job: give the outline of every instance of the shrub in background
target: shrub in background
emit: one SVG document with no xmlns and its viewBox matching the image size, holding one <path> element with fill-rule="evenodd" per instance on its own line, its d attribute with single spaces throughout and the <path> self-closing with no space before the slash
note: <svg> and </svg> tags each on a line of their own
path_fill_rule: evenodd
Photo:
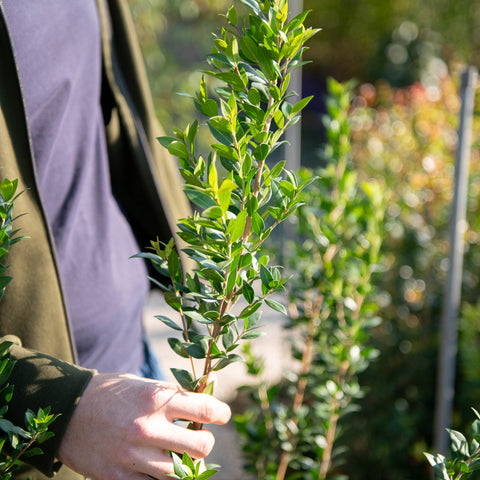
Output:
<svg viewBox="0 0 480 480">
<path fill-rule="evenodd" d="M 292 274 L 288 284 L 290 300 L 290 316 L 287 328 L 292 329 L 295 340 L 292 346 L 293 355 L 299 362 L 299 368 L 288 373 L 280 383 L 271 386 L 264 380 L 250 392 L 255 404 L 235 419 L 249 471 L 262 480 L 346 478 L 337 465 L 349 458 L 344 449 L 351 439 L 347 428 L 342 441 L 338 420 L 355 409 L 355 403 L 363 394 L 357 377 L 378 353 L 368 345 L 371 330 L 378 322 L 372 276 L 378 270 L 383 230 L 384 203 L 382 190 L 378 182 L 361 182 L 351 160 L 349 113 L 351 89 L 331 79 L 329 83 L 328 114 L 324 121 L 328 140 L 324 153 L 325 167 L 312 170 L 302 169 L 298 176 L 311 182 L 302 194 L 303 205 L 297 210 L 298 238 L 287 258 Z M 260 377 L 265 374 L 255 361 L 250 363 L 250 371 Z M 361 413 L 349 415 L 349 421 L 354 422 Z"/>
<path fill-rule="evenodd" d="M 386 235 L 383 247 L 386 271 L 380 278 L 382 292 L 380 316 L 385 320 L 374 332 L 373 345 L 380 350 L 383 361 L 374 365 L 361 376 L 369 391 L 362 403 L 363 417 L 355 423 L 352 435 L 351 472 L 357 479 L 370 479 L 372 466 L 378 468 L 384 480 L 402 480 L 406 478 L 428 479 L 431 473 L 422 456 L 432 441 L 438 334 L 448 257 L 448 222 L 453 191 L 454 163 L 458 121 L 459 101 L 456 82 L 450 76 L 439 76 L 436 86 L 427 87 L 419 83 L 403 89 L 393 89 L 384 82 L 361 85 L 351 111 L 354 158 L 362 176 L 375 178 L 385 186 L 387 207 L 385 221 Z M 465 305 L 478 302 L 480 272 L 478 223 L 479 153 L 477 142 L 473 148 L 468 206 L 466 238 L 467 243 L 462 292 Z M 457 397 L 454 427 L 462 429 L 461 419 L 468 418 L 467 406 L 479 404 L 478 394 L 465 382 L 461 366 L 457 383 Z M 479 126 L 477 117 L 474 122 L 474 139 L 478 139 Z"/>
</svg>

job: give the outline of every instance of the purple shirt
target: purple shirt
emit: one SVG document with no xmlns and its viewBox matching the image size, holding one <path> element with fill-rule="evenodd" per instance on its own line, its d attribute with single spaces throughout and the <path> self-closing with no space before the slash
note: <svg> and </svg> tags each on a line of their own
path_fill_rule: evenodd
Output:
<svg viewBox="0 0 480 480">
<path fill-rule="evenodd" d="M 142 260 L 128 258 L 140 250 L 129 225 L 111 190 L 105 136 L 100 102 L 101 78 L 101 51 L 99 19 L 95 0 L 4 0 L 3 4 L 12 37 L 24 95 L 36 166 L 38 185 L 55 242 L 61 276 L 80 364 L 104 372 L 119 371 L 137 373 L 144 361 L 141 317 L 148 289 L 146 268 Z"/>
</svg>

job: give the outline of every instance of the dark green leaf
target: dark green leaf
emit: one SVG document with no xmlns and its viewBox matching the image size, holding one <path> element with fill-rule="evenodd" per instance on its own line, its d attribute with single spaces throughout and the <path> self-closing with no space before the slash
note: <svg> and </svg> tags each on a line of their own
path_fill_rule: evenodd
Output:
<svg viewBox="0 0 480 480">
<path fill-rule="evenodd" d="M 187 188 L 185 189 L 185 193 L 190 201 L 194 204 L 202 209 L 206 209 L 210 207 L 216 206 L 215 201 L 207 194 L 201 191 L 194 189 Z"/>
<path fill-rule="evenodd" d="M 177 338 L 168 338 L 167 341 L 171 349 L 177 354 L 185 358 L 189 358 L 189 355 L 185 349 L 183 345 L 183 342 Z"/>
<path fill-rule="evenodd" d="M 193 385 L 195 380 L 191 373 L 186 370 L 174 368 L 170 369 L 175 378 L 178 382 L 185 390 L 192 391 L 194 390 Z"/>
<path fill-rule="evenodd" d="M 184 330 L 183 329 L 173 321 L 167 317 L 160 315 L 158 315 L 154 317 L 159 320 L 171 328 L 180 331 Z"/>
<path fill-rule="evenodd" d="M 220 361 L 216 367 L 213 370 L 218 371 L 224 368 L 232 363 L 240 361 L 244 361 L 243 357 L 237 354 L 229 354 L 228 357 Z"/>
<path fill-rule="evenodd" d="M 2 289 L 6 287 L 9 284 L 12 279 L 12 277 L 8 276 L 0 276 L 0 289 Z"/>
<path fill-rule="evenodd" d="M 246 281 L 244 281 L 242 285 L 242 293 L 245 299 L 249 304 L 253 303 L 255 296 L 253 287 Z"/>
</svg>

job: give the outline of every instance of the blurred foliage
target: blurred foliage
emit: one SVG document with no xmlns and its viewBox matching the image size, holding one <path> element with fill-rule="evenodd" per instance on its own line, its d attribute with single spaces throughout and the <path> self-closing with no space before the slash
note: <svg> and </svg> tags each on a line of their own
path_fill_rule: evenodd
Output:
<svg viewBox="0 0 480 480">
<path fill-rule="evenodd" d="M 367 368 L 378 352 L 369 345 L 370 332 L 381 321 L 376 315 L 377 309 L 374 279 L 378 278 L 384 214 L 383 192 L 376 181 L 361 182 L 351 160 L 349 109 L 351 92 L 350 82 L 344 84 L 328 79 L 328 114 L 323 118 L 328 140 L 322 155 L 323 168 L 300 169 L 298 177 L 311 182 L 302 193 L 302 204 L 291 218 L 296 226 L 297 240 L 289 247 L 286 263 L 293 275 L 287 284 L 290 299 L 288 325 L 292 356 L 298 363 L 279 383 L 270 385 L 268 371 L 260 366 L 262 362 L 256 358 L 247 363 L 249 373 L 256 375 L 256 388 L 248 389 L 254 404 L 234 418 L 248 471 L 254 472 L 259 480 L 303 479 L 307 480 L 342 479 L 340 465 L 349 459 L 348 449 L 338 448 L 337 441 L 343 434 L 338 427 L 339 418 L 357 410 L 356 402 L 363 394 L 357 375 Z"/>
<path fill-rule="evenodd" d="M 217 31 L 220 23 L 219 15 L 226 11 L 227 0 L 128 0 L 135 23 L 146 64 L 157 113 L 163 125 L 182 124 L 191 122 L 194 111 L 191 100 L 177 94 L 187 92 L 191 94 L 197 89 L 201 76 L 201 70 L 206 68 L 205 57 L 210 53 L 212 42 L 212 32 Z"/>
<path fill-rule="evenodd" d="M 392 3 L 381 0 L 321 0 L 303 0 L 303 8 L 311 11 L 308 25 L 323 27 L 323 32 L 314 39 L 305 57 L 311 63 L 305 67 L 304 87 L 310 95 L 310 90 L 323 91 L 324 78 L 331 76 L 339 80 L 347 80 L 354 77 L 364 81 L 373 81 L 379 78 L 387 79 L 393 86 L 404 86 L 418 80 L 428 81 L 429 70 L 439 68 L 438 58 L 449 64 L 459 62 L 480 64 L 480 0 L 422 0 L 398 0 Z M 204 57 L 210 51 L 211 33 L 217 29 L 219 22 L 218 15 L 226 10 L 227 0 L 127 0 L 131 8 L 145 57 L 159 116 L 164 125 L 170 125 L 172 120 L 188 120 L 192 112 L 190 103 L 176 96 L 177 92 L 194 91 L 199 79 L 199 68 L 204 68 Z"/>
<path fill-rule="evenodd" d="M 355 0 L 304 0 L 304 8 L 313 10 L 309 20 L 314 24 L 322 26 L 324 31 L 312 44 L 308 57 L 315 61 L 308 68 L 314 78 L 330 74 L 339 79 L 347 79 L 354 77 L 369 81 L 379 78 L 387 79 L 396 86 L 406 85 L 419 78 L 420 71 L 426 68 L 432 58 L 441 57 L 448 63 L 456 61 L 479 63 L 480 49 L 480 30 L 478 21 L 480 17 L 480 2 L 476 0 L 424 0 L 420 2 L 413 0 L 398 0 L 394 2 L 387 2 L 380 0 L 370 0 L 359 2 Z"/>
<path fill-rule="evenodd" d="M 436 349 L 445 277 L 448 266 L 448 220 L 453 192 L 454 165 L 459 105 L 456 83 L 448 76 L 438 78 L 438 86 L 425 88 L 420 82 L 403 89 L 393 89 L 385 82 L 361 85 L 351 111 L 354 156 L 363 174 L 384 183 L 388 194 L 385 224 L 387 236 L 384 242 L 385 270 L 383 277 L 384 298 L 381 315 L 384 321 L 374 336 L 374 345 L 381 350 L 382 362 L 371 367 L 361 379 L 371 390 L 362 403 L 363 418 L 353 426 L 355 442 L 350 465 L 355 465 L 354 478 L 371 478 L 369 469 L 375 464 L 382 473 L 382 480 L 398 480 L 406 478 L 428 479 L 429 472 L 421 453 L 430 444 L 433 419 L 437 353 Z M 477 301 L 479 290 L 478 211 L 480 154 L 477 143 L 473 147 L 468 208 L 468 223 L 463 295 L 465 305 Z M 456 425 L 462 427 L 461 419 L 467 418 L 466 408 L 479 402 L 478 392 L 472 388 L 480 378 L 470 365 L 468 383 L 463 382 L 467 371 L 460 369 L 457 388 Z M 464 322 L 464 329 L 470 337 L 462 336 L 463 346 L 478 336 L 478 319 L 475 334 L 472 338 L 475 327 Z M 474 123 L 474 138 L 478 139 L 480 126 L 477 117 Z"/>
</svg>

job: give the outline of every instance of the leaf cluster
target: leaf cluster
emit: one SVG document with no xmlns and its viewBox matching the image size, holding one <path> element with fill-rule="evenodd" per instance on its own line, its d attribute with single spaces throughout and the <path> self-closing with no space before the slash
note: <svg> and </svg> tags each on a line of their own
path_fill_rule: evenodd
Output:
<svg viewBox="0 0 480 480">
<path fill-rule="evenodd" d="M 165 245 L 152 241 L 152 252 L 138 254 L 150 260 L 157 271 L 171 281 L 167 284 L 153 280 L 165 293 L 165 300 L 171 308 L 179 314 L 180 322 L 163 316 L 158 318 L 182 336 L 169 338 L 170 347 L 180 356 L 205 361 L 203 372 L 189 371 L 181 369 L 171 369 L 181 386 L 189 390 L 204 391 L 208 384 L 208 374 L 241 359 L 240 355 L 233 353 L 240 341 L 257 337 L 261 305 L 265 303 L 275 310 L 286 312 L 283 305 L 268 297 L 283 288 L 286 280 L 282 278 L 280 266 L 269 265 L 269 257 L 262 252 L 263 244 L 273 230 L 299 207 L 299 195 L 309 182 L 300 182 L 294 174 L 285 170 L 283 160 L 269 168 L 267 158 L 283 143 L 281 137 L 287 128 L 298 120 L 298 115 L 311 99 L 305 99 L 292 103 L 288 100 L 296 94 L 288 91 L 290 73 L 300 65 L 304 44 L 316 31 L 302 26 L 307 12 L 287 21 L 288 5 L 286 1 L 264 2 L 242 1 L 252 13 L 240 24 L 235 6 L 231 6 L 226 15 L 228 25 L 215 37 L 213 52 L 208 58 L 211 70 L 206 71 L 194 100 L 195 107 L 207 118 L 204 126 L 194 121 L 182 130 L 174 128 L 174 136 L 159 137 L 159 142 L 178 158 L 187 196 L 196 208 L 195 214 L 178 222 L 178 235 L 184 243 L 183 253 L 196 263 L 193 271 L 185 272 L 173 241 Z M 214 139 L 208 159 L 197 152 L 196 137 L 201 126 L 208 127 Z M 211 77 L 217 86 L 212 93 L 208 92 L 205 76 Z M 199 333 L 200 325 L 206 333 Z"/>
<path fill-rule="evenodd" d="M 9 247 L 23 238 L 17 236 L 18 230 L 13 230 L 13 212 L 14 202 L 18 195 L 16 193 L 18 185 L 18 179 L 12 181 L 6 178 L 0 183 L 0 301 L 3 296 L 5 289 L 8 284 L 12 280 L 11 276 L 5 275 L 8 268 L 3 262 L 9 250 Z"/>
<path fill-rule="evenodd" d="M 451 452 L 448 458 L 440 454 L 433 455 L 428 453 L 424 453 L 434 470 L 436 478 L 444 480 L 456 480 L 469 478 L 473 472 L 480 469 L 480 415 L 476 410 L 472 408 L 477 418 L 473 422 L 471 427 L 472 433 L 472 439 L 470 444 L 462 433 L 455 430 L 447 429 L 451 442 Z"/>
<path fill-rule="evenodd" d="M 0 345 L 0 476 L 1 480 L 9 480 L 12 476 L 14 471 L 18 469 L 22 459 L 42 454 L 43 452 L 40 445 L 55 434 L 47 429 L 58 416 L 50 413 L 50 407 L 38 410 L 36 414 L 30 410 L 25 411 L 24 428 L 15 425 L 5 417 L 13 395 L 13 385 L 8 383 L 8 379 L 16 363 L 10 357 L 9 348 L 13 343 L 3 341 Z"/>
<path fill-rule="evenodd" d="M 203 461 L 195 461 L 185 452 L 182 457 L 172 452 L 171 456 L 172 456 L 174 469 L 174 473 L 171 477 L 184 480 L 206 480 L 214 475 L 218 472 L 217 465 L 204 465 Z"/>
</svg>

